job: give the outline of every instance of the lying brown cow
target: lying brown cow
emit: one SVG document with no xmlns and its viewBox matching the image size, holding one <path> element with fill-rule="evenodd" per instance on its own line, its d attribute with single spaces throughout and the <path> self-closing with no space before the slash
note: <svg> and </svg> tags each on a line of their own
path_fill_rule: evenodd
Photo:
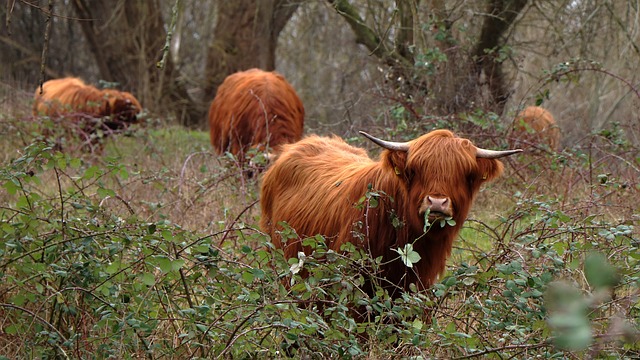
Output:
<svg viewBox="0 0 640 360">
<path fill-rule="evenodd" d="M 525 148 L 545 144 L 552 150 L 557 150 L 560 142 L 560 130 L 556 123 L 554 118 L 548 110 L 537 106 L 529 106 L 519 113 L 514 122 L 511 136 L 513 144 Z"/>
<path fill-rule="evenodd" d="M 475 196 L 483 183 L 499 176 L 503 170 L 503 164 L 497 159 L 523 150 L 494 151 L 482 149 L 446 130 L 437 130 L 405 143 L 387 142 L 361 132 L 365 136 L 385 149 L 378 160 L 371 160 L 363 149 L 350 146 L 340 138 L 311 136 L 293 144 L 283 146 L 282 152 L 266 172 L 261 187 L 261 229 L 268 234 L 276 247 L 283 249 L 287 258 L 296 258 L 301 251 L 310 252 L 301 245 L 301 239 L 319 234 L 324 236 L 330 249 L 340 251 L 341 246 L 348 242 L 368 251 L 373 258 L 382 257 L 381 276 L 388 281 L 382 285 L 392 294 L 398 287 L 407 290 L 412 282 L 421 290 L 430 287 L 445 268 L 445 263 L 451 252 L 453 242 L 463 225 Z M 397 251 L 409 243 L 422 258 L 410 268 L 401 261 Z M 369 190 L 382 194 L 377 207 L 365 208 L 353 206 Z M 298 239 L 283 241 L 280 234 L 283 228 L 281 222 L 285 222 L 297 233 Z M 455 220 L 455 225 L 440 226 L 439 218 Z M 426 226 L 426 219 L 434 226 Z M 353 224 L 367 224 L 360 228 Z"/>
<path fill-rule="evenodd" d="M 217 154 L 222 154 L 227 151 L 237 156 L 242 164 L 248 149 L 255 148 L 261 151 L 271 149 L 277 154 L 280 145 L 297 141 L 302 137 L 303 131 L 305 111 L 302 103 L 296 92 L 283 76 L 275 72 L 268 72 L 257 69 L 251 69 L 228 76 L 220 86 L 209 110 L 210 140 Z"/>
<path fill-rule="evenodd" d="M 71 77 L 46 81 L 43 85 L 42 90 L 38 88 L 35 92 L 33 110 L 34 115 L 44 115 L 54 118 L 62 117 L 70 118 L 76 122 L 82 122 L 78 129 L 89 143 L 94 144 L 98 141 L 95 137 L 95 133 L 99 130 L 103 131 L 105 135 L 126 128 L 129 124 L 137 122 L 137 117 L 142 108 L 139 102 L 131 93 L 110 89 L 100 90 L 93 86 L 85 84 L 81 79 Z"/>
</svg>

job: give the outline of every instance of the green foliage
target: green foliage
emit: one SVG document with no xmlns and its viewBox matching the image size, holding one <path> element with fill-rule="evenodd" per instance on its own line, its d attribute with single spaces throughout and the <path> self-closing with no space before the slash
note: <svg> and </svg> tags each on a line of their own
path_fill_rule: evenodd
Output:
<svg viewBox="0 0 640 360">
<path fill-rule="evenodd" d="M 435 47 L 426 49 L 423 53 L 417 54 L 414 66 L 417 71 L 425 74 L 426 75 L 434 75 L 441 63 L 446 63 L 448 59 L 445 53 L 441 51 L 438 47 Z"/>
<path fill-rule="evenodd" d="M 151 131 L 146 135 L 153 140 L 120 139 L 116 157 L 105 156 L 101 163 L 58 151 L 43 142 L 33 142 L 17 152 L 18 156 L 0 166 L 0 278 L 0 302 L 6 356 L 50 358 L 369 358 L 542 357 L 633 357 L 638 355 L 640 271 L 637 205 L 624 208 L 636 190 L 612 162 L 599 162 L 582 150 L 547 158 L 550 168 L 575 171 L 576 178 L 585 179 L 585 195 L 562 191 L 558 184 L 578 182 L 545 178 L 545 184 L 513 184 L 507 180 L 489 191 L 491 198 L 476 202 L 476 207 L 491 220 L 469 219 L 455 245 L 447 272 L 426 292 L 409 291 L 392 298 L 378 286 L 385 280 L 377 277 L 380 260 L 347 243 L 339 253 L 328 249 L 322 235 L 301 239 L 295 230 L 285 225 L 281 236 L 287 241 L 301 240 L 309 252 L 287 260 L 256 227 L 258 219 L 250 207 L 229 207 L 225 201 L 253 204 L 257 191 L 237 176 L 226 189 L 223 185 L 234 169 L 205 162 L 195 160 L 203 150 L 198 143 L 171 132 Z M 395 199 L 370 186 L 356 204 L 365 212 L 384 208 L 392 225 L 399 229 L 406 225 L 389 206 Z M 429 260 L 415 252 L 413 244 L 392 248 L 410 272 L 414 264 Z M 159 142 L 168 147 L 168 158 L 175 158 L 175 149 L 190 146 L 193 153 L 173 165 L 163 155 Z M 223 195 L 217 212 L 208 207 L 207 215 L 194 211 L 219 192 Z M 151 172 L 138 165 L 145 154 L 162 165 Z M 431 221 L 425 231 L 456 225 L 451 218 Z M 473 113 L 475 126 L 481 127 L 486 115 Z M 190 228 L 190 219 L 207 216 L 213 218 L 202 222 Z M 549 183 L 556 184 L 550 196 L 544 192 Z M 493 202 L 501 206 L 495 210 L 485 211 Z M 245 188 L 248 201 L 237 193 Z M 195 135 L 206 145 L 207 136 Z M 132 152 L 135 160 L 123 157 Z"/>
</svg>

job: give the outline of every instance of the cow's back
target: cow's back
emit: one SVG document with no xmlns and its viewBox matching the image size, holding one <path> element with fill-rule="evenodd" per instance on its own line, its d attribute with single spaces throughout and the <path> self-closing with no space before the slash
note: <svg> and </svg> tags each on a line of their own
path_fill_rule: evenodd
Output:
<svg viewBox="0 0 640 360">
<path fill-rule="evenodd" d="M 338 137 L 331 138 L 310 136 L 294 144 L 283 145 L 281 154 L 264 174 L 261 187 L 261 203 L 262 215 L 260 225 L 262 230 L 270 235 L 275 246 L 283 249 L 287 257 L 295 257 L 302 248 L 300 243 L 284 244 L 279 233 L 282 228 L 273 219 L 285 219 L 301 238 L 320 234 L 325 236 L 329 247 L 337 251 L 342 242 L 335 240 L 350 238 L 351 229 L 343 227 L 346 218 L 358 218 L 360 211 L 353 206 L 361 194 L 352 193 L 345 184 L 357 174 L 361 174 L 374 164 L 363 149 L 351 147 Z M 325 213 L 330 214 L 341 214 L 341 216 L 321 216 Z"/>
<path fill-rule="evenodd" d="M 241 155 L 251 147 L 266 145 L 276 149 L 280 145 L 297 141 L 302 137 L 304 122 L 304 106 L 294 89 L 280 74 L 255 69 L 229 75 L 218 89 L 216 96 L 210 106 L 209 113 L 210 139 L 213 147 L 219 154 L 229 151 L 234 154 Z"/>
<path fill-rule="evenodd" d="M 555 150 L 558 148 L 560 140 L 560 130 L 552 114 L 546 109 L 536 106 L 529 106 L 519 113 L 514 122 L 512 137 L 519 141 L 523 146 L 540 144 L 544 144 L 548 145 L 550 149 Z"/>
</svg>

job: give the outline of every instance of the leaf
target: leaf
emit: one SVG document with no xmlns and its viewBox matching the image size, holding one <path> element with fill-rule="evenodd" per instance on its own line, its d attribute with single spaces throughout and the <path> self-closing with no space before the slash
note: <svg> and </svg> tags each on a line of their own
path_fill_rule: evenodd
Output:
<svg viewBox="0 0 640 360">
<path fill-rule="evenodd" d="M 149 273 L 145 273 L 140 276 L 142 283 L 148 286 L 153 286 L 155 283 L 155 278 L 153 274 Z"/>
<path fill-rule="evenodd" d="M 195 325 L 198 330 L 204 333 L 207 333 L 208 329 L 208 326 L 201 324 L 196 323 Z"/>
<path fill-rule="evenodd" d="M 172 263 L 170 259 L 164 256 L 159 256 L 155 258 L 157 265 L 163 273 L 169 273 L 172 269 Z"/>
<path fill-rule="evenodd" d="M 255 277 L 254 277 L 253 273 L 247 270 L 242 273 L 242 277 L 244 281 L 248 284 L 252 283 Z"/>
<path fill-rule="evenodd" d="M 298 252 L 298 262 L 293 264 L 290 266 L 290 270 L 292 274 L 296 274 L 300 272 L 300 270 L 302 270 L 306 257 L 306 255 L 302 252 Z"/>
<path fill-rule="evenodd" d="M 585 275 L 588 282 L 594 289 L 599 289 L 612 287 L 618 284 L 619 280 L 620 280 L 615 267 L 611 265 L 603 254 L 594 252 L 587 255 L 584 266 Z"/>
<path fill-rule="evenodd" d="M 111 197 L 115 197 L 115 195 L 116 195 L 114 191 L 110 189 L 106 189 L 101 187 L 100 186 L 97 190 L 98 195 L 102 198 Z"/>
<path fill-rule="evenodd" d="M 5 326 L 4 331 L 5 333 L 10 335 L 14 335 L 18 333 L 18 329 L 16 325 L 10 325 L 6 327 Z"/>
<path fill-rule="evenodd" d="M 400 255 L 401 259 L 406 266 L 412 268 L 414 264 L 421 260 L 421 257 L 419 253 L 413 250 L 413 245 L 409 243 L 405 245 L 404 249 L 393 249 Z"/>
<path fill-rule="evenodd" d="M 20 187 L 19 182 L 15 179 L 10 179 L 12 180 L 6 182 L 4 185 L 4 187 L 10 195 L 15 195 Z"/>
<path fill-rule="evenodd" d="M 176 260 L 171 261 L 171 270 L 176 271 L 180 270 L 185 264 L 185 260 L 180 259 L 176 259 Z"/>
<path fill-rule="evenodd" d="M 82 163 L 80 159 L 78 158 L 73 158 L 69 161 L 69 165 L 74 169 L 78 169 L 81 165 Z"/>
<path fill-rule="evenodd" d="M 428 207 L 426 211 L 425 210 L 424 218 L 425 224 L 423 228 L 423 233 L 426 233 L 431 225 L 429 222 L 428 218 L 430 213 L 430 209 Z"/>
</svg>

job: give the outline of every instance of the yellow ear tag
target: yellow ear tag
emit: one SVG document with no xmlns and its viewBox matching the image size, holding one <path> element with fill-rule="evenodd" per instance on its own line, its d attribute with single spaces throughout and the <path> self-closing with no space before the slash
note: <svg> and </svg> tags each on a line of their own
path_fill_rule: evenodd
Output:
<svg viewBox="0 0 640 360">
<path fill-rule="evenodd" d="M 488 179 L 487 178 L 487 174 L 485 173 L 482 178 L 484 180 Z"/>
<path fill-rule="evenodd" d="M 398 167 L 394 167 L 395 174 L 399 176 L 400 174 L 401 176 L 401 172 L 399 168 Z"/>
</svg>

